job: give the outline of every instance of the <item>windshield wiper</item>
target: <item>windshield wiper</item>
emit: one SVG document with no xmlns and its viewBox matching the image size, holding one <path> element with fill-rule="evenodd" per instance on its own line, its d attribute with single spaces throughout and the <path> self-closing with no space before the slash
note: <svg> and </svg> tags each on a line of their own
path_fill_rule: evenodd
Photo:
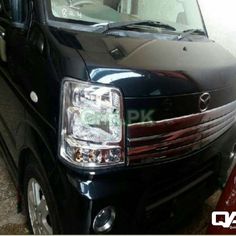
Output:
<svg viewBox="0 0 236 236">
<path fill-rule="evenodd" d="M 153 27 L 162 28 L 173 31 L 177 31 L 176 30 L 173 26 L 157 21 L 147 20 L 145 20 L 141 21 L 137 21 L 121 22 L 102 24 L 97 24 L 93 26 L 104 26 L 96 31 L 103 33 L 106 33 L 111 30 L 116 29 L 128 29 L 132 27 L 133 26 L 135 27 L 140 26 L 148 26 Z"/>
<path fill-rule="evenodd" d="M 177 39 L 180 40 L 181 40 L 191 35 L 195 35 L 194 34 L 196 35 L 207 36 L 206 32 L 204 30 L 198 29 L 191 29 L 183 31 L 180 35 L 178 35 Z"/>
</svg>

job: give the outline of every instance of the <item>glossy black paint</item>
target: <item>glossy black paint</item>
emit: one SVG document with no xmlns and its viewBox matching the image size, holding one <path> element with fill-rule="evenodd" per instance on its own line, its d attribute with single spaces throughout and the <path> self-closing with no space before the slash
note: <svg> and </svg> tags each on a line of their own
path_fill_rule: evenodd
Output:
<svg viewBox="0 0 236 236">
<path fill-rule="evenodd" d="M 199 204 L 216 189 L 219 181 L 224 182 L 226 171 L 232 160 L 229 160 L 229 154 L 235 142 L 235 126 L 216 141 L 199 152 L 174 160 L 169 159 L 158 163 L 134 167 L 129 166 L 92 172 L 79 170 L 60 161 L 58 157 L 58 128 L 60 104 L 60 89 L 63 78 L 68 77 L 75 79 L 113 85 L 121 89 L 124 96 L 125 112 L 135 109 L 155 109 L 154 121 L 186 115 L 199 112 L 197 104 L 199 95 L 208 90 L 212 96 L 212 102 L 209 109 L 216 108 L 235 100 L 236 61 L 230 54 L 213 42 L 204 38 L 193 42 L 157 39 L 123 37 L 71 30 L 63 30 L 49 25 L 46 20 L 43 4 L 39 1 L 35 0 L 33 22 L 28 19 L 20 24 L 15 24 L 4 15 L 0 15 L 0 26 L 6 30 L 7 53 L 8 63 L 1 62 L 0 71 L 0 140 L 3 151 L 18 186 L 22 190 L 24 168 L 29 158 L 35 157 L 46 172 L 58 205 L 63 233 L 93 233 L 91 226 L 93 218 L 104 206 L 113 205 L 117 211 L 117 218 L 113 233 L 148 232 L 151 227 L 147 224 L 159 214 L 164 215 L 155 232 L 161 232 L 171 228 L 177 222 L 179 208 L 184 209 L 192 208 L 192 203 L 199 200 Z M 38 95 L 39 100 L 36 104 L 29 98 L 32 90 Z M 176 216 L 165 227 L 165 219 L 171 218 L 172 213 Z M 201 190 L 202 200 L 194 191 L 198 186 Z M 184 201 L 176 200 L 183 197 Z M 190 195 L 192 200 L 187 201 Z M 176 207 L 175 201 L 179 202 Z"/>
</svg>

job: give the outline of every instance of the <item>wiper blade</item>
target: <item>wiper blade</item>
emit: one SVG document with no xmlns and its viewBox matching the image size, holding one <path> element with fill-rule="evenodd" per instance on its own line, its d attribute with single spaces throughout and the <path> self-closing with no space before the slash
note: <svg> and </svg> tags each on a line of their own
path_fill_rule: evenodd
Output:
<svg viewBox="0 0 236 236">
<path fill-rule="evenodd" d="M 96 31 L 103 33 L 106 33 L 111 30 L 116 29 L 127 29 L 133 26 L 148 26 L 153 27 L 162 28 L 173 31 L 177 31 L 176 30 L 173 26 L 157 21 L 145 20 L 141 21 L 134 21 L 124 22 L 108 23 L 104 25 L 104 23 L 102 28 Z M 99 24 L 97 24 L 93 26 L 99 26 Z"/>
<path fill-rule="evenodd" d="M 191 29 L 183 31 L 180 35 L 178 35 L 177 39 L 180 40 L 181 40 L 191 35 L 195 35 L 194 34 L 198 35 L 207 36 L 206 32 L 204 30 L 198 29 Z"/>
</svg>

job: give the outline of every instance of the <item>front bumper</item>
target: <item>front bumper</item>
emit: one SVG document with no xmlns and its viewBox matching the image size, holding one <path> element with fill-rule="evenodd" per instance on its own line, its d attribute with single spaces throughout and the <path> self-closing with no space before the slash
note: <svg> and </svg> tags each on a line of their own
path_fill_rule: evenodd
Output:
<svg viewBox="0 0 236 236">
<path fill-rule="evenodd" d="M 209 197 L 227 178 L 227 171 L 231 163 L 230 154 L 236 141 L 233 134 L 236 130 L 234 126 L 218 140 L 199 152 L 174 161 L 169 161 L 164 163 L 135 167 L 127 167 L 118 171 L 114 170 L 106 173 L 91 175 L 84 173 L 80 173 L 67 169 L 67 173 L 70 191 L 68 191 L 67 200 L 64 201 L 63 226 L 65 233 L 94 233 L 92 227 L 94 218 L 100 210 L 108 206 L 113 206 L 116 210 L 116 218 L 114 226 L 110 233 L 170 233 Z"/>
</svg>

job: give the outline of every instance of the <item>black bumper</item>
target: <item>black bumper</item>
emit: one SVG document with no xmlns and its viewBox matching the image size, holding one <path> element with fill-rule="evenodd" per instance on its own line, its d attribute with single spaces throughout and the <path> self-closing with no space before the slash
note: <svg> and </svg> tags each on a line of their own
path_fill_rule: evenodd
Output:
<svg viewBox="0 0 236 236">
<path fill-rule="evenodd" d="M 234 145 L 236 142 L 232 135 L 235 130 L 235 126 L 219 139 L 200 152 L 194 154 L 180 159 L 162 163 L 139 167 L 125 168 L 121 170 L 116 170 L 98 175 L 88 175 L 85 173 L 80 173 L 67 169 L 68 183 L 67 190 L 67 196 L 64 202 L 61 216 L 65 233 L 93 233 L 92 225 L 94 218 L 99 211 L 105 207 L 112 206 L 116 209 L 116 218 L 114 226 L 110 233 L 114 234 L 119 233 L 170 233 L 182 222 L 197 208 L 224 182 L 227 175 L 227 171 L 232 161 L 229 157 Z"/>
</svg>

